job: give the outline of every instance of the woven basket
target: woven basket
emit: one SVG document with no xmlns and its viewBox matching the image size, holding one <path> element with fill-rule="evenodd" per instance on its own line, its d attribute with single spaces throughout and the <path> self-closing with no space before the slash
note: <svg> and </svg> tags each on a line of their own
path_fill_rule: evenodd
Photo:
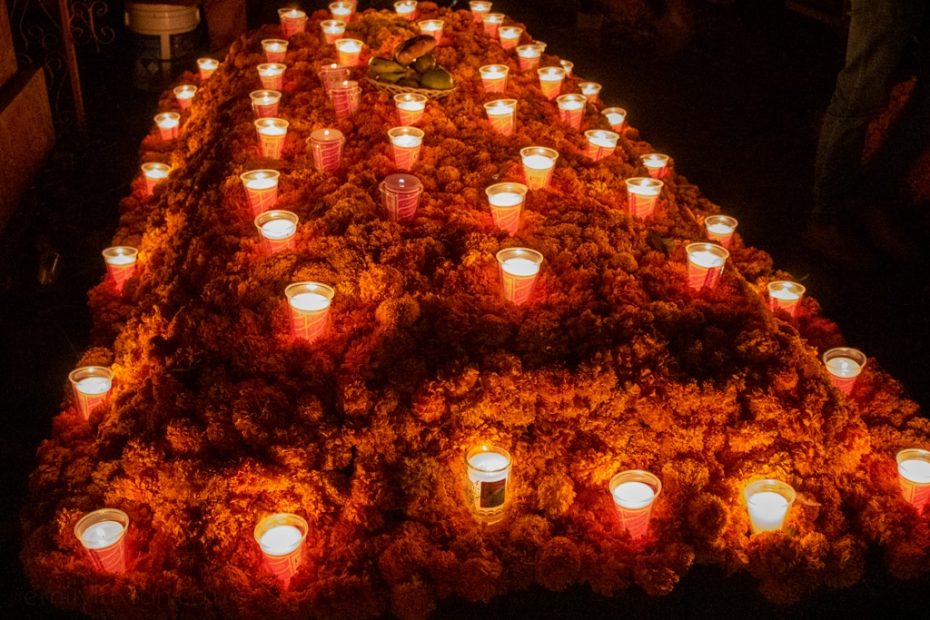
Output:
<svg viewBox="0 0 930 620">
<path fill-rule="evenodd" d="M 370 78 L 365 79 L 377 89 L 392 95 L 411 93 L 423 95 L 430 99 L 440 99 L 454 92 L 456 88 L 448 89 L 430 89 L 411 87 L 400 86 L 395 84 L 378 81 Z"/>
</svg>

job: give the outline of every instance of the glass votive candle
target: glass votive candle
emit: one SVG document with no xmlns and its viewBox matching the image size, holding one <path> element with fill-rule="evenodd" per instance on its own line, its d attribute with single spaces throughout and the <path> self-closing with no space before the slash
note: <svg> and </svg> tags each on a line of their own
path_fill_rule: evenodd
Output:
<svg viewBox="0 0 930 620">
<path fill-rule="evenodd" d="M 628 210 L 631 215 L 643 219 L 648 219 L 653 217 L 664 183 L 648 177 L 633 177 L 625 180 L 628 197 Z"/>
<path fill-rule="evenodd" d="M 387 176 L 378 186 L 382 197 L 382 204 L 390 219 L 397 221 L 404 221 L 412 218 L 417 210 L 423 186 L 417 177 L 409 174 L 398 173 Z"/>
<path fill-rule="evenodd" d="M 361 52 L 363 47 L 362 41 L 355 39 L 346 38 L 336 39 L 334 43 L 337 53 L 337 63 L 342 66 L 349 67 L 355 67 L 359 65 Z"/>
<path fill-rule="evenodd" d="M 599 161 L 609 156 L 615 152 L 619 138 L 618 134 L 612 131 L 595 129 L 584 131 L 587 141 L 585 148 L 585 156 L 594 161 Z"/>
<path fill-rule="evenodd" d="M 899 483 L 904 499 L 910 503 L 921 513 L 926 505 L 930 502 L 930 451 L 914 448 L 899 451 L 896 456 Z"/>
<path fill-rule="evenodd" d="M 496 93 L 504 93 L 506 89 L 509 69 L 506 65 L 486 65 L 479 68 L 479 73 L 482 80 L 482 85 L 485 93 L 493 94 Z"/>
<path fill-rule="evenodd" d="M 332 173 L 340 169 L 343 148 L 345 141 L 343 133 L 337 129 L 327 128 L 321 128 L 313 131 L 307 141 L 311 151 L 314 163 L 314 167 L 317 171 Z"/>
<path fill-rule="evenodd" d="M 512 236 L 518 233 L 522 211 L 525 201 L 525 196 L 528 190 L 527 186 L 521 183 L 505 182 L 491 185 L 485 189 L 493 220 L 497 227 Z"/>
<path fill-rule="evenodd" d="M 601 113 L 610 125 L 613 131 L 619 132 L 623 129 L 627 113 L 625 109 L 618 107 L 609 107 L 603 109 Z"/>
<path fill-rule="evenodd" d="M 330 91 L 330 96 L 337 119 L 347 119 L 356 113 L 359 107 L 361 98 L 361 89 L 357 81 L 351 80 L 346 80 L 333 85 Z"/>
<path fill-rule="evenodd" d="M 256 118 L 267 118 L 276 116 L 281 97 L 281 92 L 274 90 L 257 90 L 250 93 L 251 104 Z"/>
<path fill-rule="evenodd" d="M 832 385 L 845 394 L 850 395 L 853 390 L 858 377 L 867 362 L 867 356 L 858 349 L 846 347 L 829 348 L 824 354 L 822 358 Z"/>
<path fill-rule="evenodd" d="M 782 310 L 788 313 L 791 317 L 795 317 L 801 301 L 806 291 L 804 286 L 796 282 L 783 280 L 771 281 L 767 286 L 769 305 L 771 311 Z"/>
<path fill-rule="evenodd" d="M 427 102 L 427 96 L 415 93 L 403 93 L 394 95 L 395 106 L 398 114 L 399 124 L 402 126 L 412 126 L 419 122 L 424 113 Z"/>
<path fill-rule="evenodd" d="M 281 581 L 287 584 L 296 573 L 301 563 L 305 541 L 308 531 L 308 524 L 303 518 L 297 515 L 288 513 L 277 513 L 263 519 L 255 526 L 253 534 L 255 540 L 262 552 L 266 568 Z"/>
<path fill-rule="evenodd" d="M 425 134 L 420 128 L 406 127 L 394 127 L 387 132 L 392 146 L 392 152 L 395 165 L 399 170 L 408 171 L 413 168 L 418 159 L 423 139 Z"/>
<path fill-rule="evenodd" d="M 339 1 L 328 4 L 328 7 L 333 18 L 338 19 L 342 21 L 349 22 L 353 16 L 355 8 L 353 3 L 349 2 Z"/>
<path fill-rule="evenodd" d="M 532 294 L 543 259 L 542 254 L 537 251 L 526 248 L 508 248 L 497 252 L 496 257 L 499 264 L 502 282 L 502 290 L 504 298 L 516 305 L 522 305 L 528 302 Z"/>
<path fill-rule="evenodd" d="M 471 509 L 477 518 L 484 523 L 495 523 L 502 520 L 507 500 L 507 494 L 512 464 L 512 457 L 508 451 L 500 447 L 483 444 L 469 449 L 465 456 L 467 478 L 466 483 L 466 490 Z"/>
<path fill-rule="evenodd" d="M 281 91 L 283 86 L 283 77 L 286 69 L 286 65 L 279 63 L 262 63 L 257 66 L 257 70 L 261 81 L 262 87 L 267 90 L 274 90 Z"/>
<path fill-rule="evenodd" d="M 474 23 L 479 24 L 483 23 L 484 16 L 490 13 L 492 6 L 492 2 L 478 0 L 469 2 L 469 8 L 472 14 Z"/>
<path fill-rule="evenodd" d="M 534 43 L 529 44 L 520 45 L 515 48 L 517 53 L 520 70 L 524 72 L 531 71 L 539 67 L 542 54 L 542 48 Z"/>
<path fill-rule="evenodd" d="M 584 116 L 587 100 L 583 95 L 577 94 L 565 94 L 556 98 L 556 102 L 559 110 L 560 120 L 567 125 L 577 130 L 581 130 L 582 121 Z"/>
<path fill-rule="evenodd" d="M 71 371 L 68 376 L 72 389 L 76 409 L 84 420 L 88 420 L 93 410 L 107 401 L 112 386 L 113 374 L 108 368 L 97 366 L 84 366 Z"/>
<path fill-rule="evenodd" d="M 652 508 L 655 500 L 661 492 L 661 482 L 655 475 L 643 470 L 626 470 L 613 476 L 609 483 L 609 489 L 622 524 L 634 540 L 641 538 L 647 534 L 650 524 Z"/>
<path fill-rule="evenodd" d="M 285 290 L 285 294 L 290 310 L 291 332 L 294 337 L 310 343 L 316 342 L 324 335 L 327 329 L 331 303 L 335 295 L 334 289 L 327 285 L 321 283 L 308 281 L 290 284 Z"/>
<path fill-rule="evenodd" d="M 691 289 L 697 290 L 716 287 L 722 275 L 729 253 L 725 248 L 713 243 L 700 242 L 688 244 L 686 250 L 688 261 L 688 284 Z"/>
<path fill-rule="evenodd" d="M 601 84 L 594 82 L 583 82 L 578 85 L 580 91 L 586 97 L 588 101 L 595 104 L 599 102 L 599 95 L 602 88 Z"/>
<path fill-rule="evenodd" d="M 259 140 L 260 151 L 263 157 L 274 159 L 280 159 L 285 141 L 289 122 L 283 119 L 272 117 L 256 119 L 254 123 L 258 134 Z"/>
<path fill-rule="evenodd" d="M 661 179 L 667 176 L 669 159 L 669 156 L 661 153 L 651 153 L 640 156 L 643 165 L 647 170 L 650 177 Z"/>
<path fill-rule="evenodd" d="M 219 65 L 219 61 L 215 59 L 205 57 L 203 58 L 198 58 L 197 62 L 199 73 L 199 77 L 202 82 L 208 80 L 217 69 Z"/>
<path fill-rule="evenodd" d="M 395 2 L 393 6 L 396 14 L 408 21 L 412 21 L 416 18 L 417 12 L 417 2 L 414 0 L 400 0 L 402 1 Z"/>
<path fill-rule="evenodd" d="M 502 13 L 488 13 L 483 16 L 482 22 L 485 34 L 492 38 L 498 38 L 498 29 L 505 19 L 505 15 Z"/>
<path fill-rule="evenodd" d="M 344 36 L 346 28 L 346 22 L 335 19 L 325 20 L 320 23 L 320 28 L 326 43 L 332 44 Z"/>
<path fill-rule="evenodd" d="M 245 190 L 248 203 L 254 215 L 258 215 L 265 211 L 273 209 L 276 204 L 280 174 L 277 170 L 265 169 L 258 169 L 245 172 L 239 176 Z"/>
<path fill-rule="evenodd" d="M 160 134 L 161 140 L 166 142 L 171 141 L 177 138 L 179 134 L 180 118 L 179 114 L 175 112 L 164 112 L 154 116 L 154 121 L 159 130 Z"/>
<path fill-rule="evenodd" d="M 267 63 L 282 63 L 284 62 L 289 41 L 281 39 L 263 39 L 261 43 Z"/>
<path fill-rule="evenodd" d="M 560 65 L 565 71 L 566 76 L 571 76 L 573 71 L 574 63 L 568 60 L 560 60 Z"/>
<path fill-rule="evenodd" d="M 295 34 L 305 31 L 307 16 L 305 12 L 294 8 L 283 8 L 278 9 L 279 19 L 284 37 L 289 37 Z"/>
<path fill-rule="evenodd" d="M 138 249 L 128 246 L 115 246 L 106 248 L 101 252 L 106 265 L 108 276 L 117 291 L 121 293 L 127 280 L 134 275 L 138 254 Z"/>
<path fill-rule="evenodd" d="M 488 119 L 494 131 L 508 137 L 513 135 L 515 126 L 515 111 L 517 103 L 517 99 L 500 99 L 487 102 L 484 106 Z"/>
<path fill-rule="evenodd" d="M 350 75 L 350 70 L 335 63 L 331 63 L 320 68 L 318 75 L 326 93 L 331 99 L 333 88 L 347 81 Z"/>
<path fill-rule="evenodd" d="M 422 20 L 416 23 L 422 35 L 428 35 L 433 37 L 437 42 L 441 42 L 443 37 L 444 24 L 444 20 L 438 19 L 431 19 L 427 20 Z"/>
<path fill-rule="evenodd" d="M 565 70 L 561 67 L 550 66 L 541 68 L 537 70 L 540 86 L 543 94 L 547 99 L 552 100 L 556 98 L 560 93 L 565 76 Z"/>
<path fill-rule="evenodd" d="M 166 179 L 170 173 L 170 167 L 164 163 L 154 162 L 148 162 L 141 165 L 141 169 L 145 182 L 145 196 L 152 196 L 156 185 Z"/>
<path fill-rule="evenodd" d="M 559 153 L 553 149 L 545 147 L 534 146 L 522 148 L 520 152 L 526 184 L 530 190 L 542 189 L 549 187 Z"/>
<path fill-rule="evenodd" d="M 704 222 L 707 240 L 715 241 L 729 250 L 733 236 L 738 225 L 736 218 L 724 215 L 712 215 L 705 218 Z"/>
<path fill-rule="evenodd" d="M 751 533 L 756 533 L 781 530 L 783 526 L 790 508 L 796 498 L 796 492 L 789 484 L 773 479 L 765 479 L 752 482 L 746 485 L 743 492 L 751 523 Z"/>
<path fill-rule="evenodd" d="M 500 43 L 503 49 L 508 50 L 516 48 L 525 29 L 513 26 L 498 27 L 498 35 Z"/>
<path fill-rule="evenodd" d="M 74 527 L 74 534 L 84 548 L 96 569 L 103 572 L 114 574 L 122 574 L 126 572 L 127 555 L 125 538 L 130 522 L 127 514 L 121 510 L 109 508 L 105 508 L 84 514 Z"/>
<path fill-rule="evenodd" d="M 193 99 L 197 91 L 197 86 L 186 84 L 174 88 L 173 91 L 179 108 L 184 109 L 190 108 Z"/>
<path fill-rule="evenodd" d="M 261 213 L 255 218 L 254 222 L 264 242 L 266 248 L 270 254 L 293 248 L 298 224 L 298 217 L 295 213 L 284 210 L 270 210 Z"/>
</svg>

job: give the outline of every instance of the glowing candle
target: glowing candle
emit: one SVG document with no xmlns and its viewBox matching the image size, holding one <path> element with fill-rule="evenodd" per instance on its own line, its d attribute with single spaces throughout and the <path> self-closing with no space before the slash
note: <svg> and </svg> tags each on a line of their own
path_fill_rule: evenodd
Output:
<svg viewBox="0 0 930 620">
<path fill-rule="evenodd" d="M 174 112 L 166 112 L 158 114 L 154 117 L 154 121 L 159 130 L 161 139 L 166 142 L 176 139 L 179 135 L 180 115 Z"/>
<path fill-rule="evenodd" d="M 497 227 L 511 235 L 515 235 L 519 231 L 520 219 L 528 189 L 525 184 L 506 182 L 492 185 L 485 189 L 494 223 Z"/>
<path fill-rule="evenodd" d="M 429 20 L 420 20 L 417 24 L 421 34 L 432 36 L 437 42 L 441 42 L 443 37 L 444 24 L 444 20 L 438 19 L 431 19 Z"/>
<path fill-rule="evenodd" d="M 304 31 L 306 26 L 307 18 L 306 13 L 295 8 L 283 8 L 278 10 L 279 18 L 284 37 L 289 37 L 293 35 Z"/>
<path fill-rule="evenodd" d="M 519 27 L 511 26 L 499 27 L 498 31 L 498 35 L 502 48 L 506 50 L 510 50 L 516 48 L 523 33 L 524 29 Z"/>
<path fill-rule="evenodd" d="M 650 153 L 641 156 L 641 161 L 648 172 L 650 177 L 660 179 L 667 176 L 668 168 L 669 156 L 659 153 Z"/>
<path fill-rule="evenodd" d="M 141 165 L 142 173 L 145 180 L 145 196 L 152 196 L 156 185 L 168 177 L 171 168 L 165 164 L 157 162 L 148 162 Z"/>
<path fill-rule="evenodd" d="M 193 99 L 197 91 L 197 86 L 186 84 L 174 88 L 173 91 L 178 105 L 182 110 L 190 108 Z"/>
<path fill-rule="evenodd" d="M 542 49 L 538 44 L 530 44 L 520 45 L 515 48 L 518 56 L 519 67 L 521 71 L 526 72 L 536 69 L 539 66 L 542 54 Z"/>
<path fill-rule="evenodd" d="M 350 74 L 350 70 L 335 63 L 331 63 L 323 66 L 319 71 L 318 75 L 325 90 L 328 96 L 332 99 L 332 89 L 348 81 Z"/>
<path fill-rule="evenodd" d="M 327 329 L 331 303 L 335 295 L 335 290 L 324 284 L 316 282 L 297 282 L 289 285 L 284 291 L 290 308 L 291 332 L 294 337 L 313 344 L 324 335 Z"/>
<path fill-rule="evenodd" d="M 278 107 L 281 97 L 281 92 L 273 90 L 257 90 L 250 93 L 251 104 L 256 118 L 266 118 L 275 117 L 278 111 Z"/>
<path fill-rule="evenodd" d="M 490 13 L 493 3 L 479 0 L 477 1 L 469 1 L 469 7 L 472 14 L 474 23 L 479 24 L 483 23 L 484 16 Z"/>
<path fill-rule="evenodd" d="M 534 250 L 526 248 L 510 248 L 499 251 L 496 255 L 499 265 L 502 281 L 502 289 L 504 298 L 516 305 L 522 305 L 528 302 L 532 294 L 543 259 L 542 254 Z"/>
<path fill-rule="evenodd" d="M 337 51 L 337 63 L 342 66 L 347 67 L 355 67 L 359 65 L 361 52 L 363 47 L 362 41 L 355 39 L 344 38 L 335 40 L 334 44 Z"/>
<path fill-rule="evenodd" d="M 574 65 L 572 61 L 564 60 L 560 60 L 560 64 L 565 71 L 566 76 L 571 76 L 572 74 Z"/>
<path fill-rule="evenodd" d="M 619 516 L 623 525 L 633 539 L 638 539 L 644 536 L 648 531 L 650 523 L 652 507 L 661 490 L 661 483 L 657 477 L 647 471 L 639 470 L 628 470 L 619 473 L 612 477 L 609 483 L 609 489 Z"/>
<path fill-rule="evenodd" d="M 745 488 L 743 494 L 746 502 L 751 523 L 751 529 L 753 533 L 782 530 L 788 512 L 796 497 L 794 489 L 789 485 L 781 481 L 770 479 L 765 479 L 749 483 Z"/>
<path fill-rule="evenodd" d="M 392 152 L 395 165 L 400 170 L 407 171 L 412 169 L 418 159 L 424 135 L 423 131 L 414 127 L 394 127 L 387 132 L 392 146 Z"/>
<path fill-rule="evenodd" d="M 487 102 L 484 106 L 488 119 L 493 129 L 497 132 L 505 136 L 512 136 L 515 126 L 515 110 L 517 103 L 517 99 L 500 99 Z"/>
<path fill-rule="evenodd" d="M 544 42 L 539 40 L 533 40 L 531 43 L 536 46 L 539 50 L 541 54 L 545 52 L 547 47 L 547 43 Z"/>
<path fill-rule="evenodd" d="M 718 242 L 725 248 L 729 249 L 734 233 L 738 225 L 736 218 L 724 215 L 713 215 L 705 218 L 705 223 L 706 236 L 708 240 Z"/>
<path fill-rule="evenodd" d="M 270 210 L 260 214 L 255 218 L 254 223 L 265 243 L 266 248 L 270 254 L 293 248 L 298 224 L 298 216 L 290 211 L 280 210 Z"/>
<path fill-rule="evenodd" d="M 554 169 L 559 153 L 551 148 L 534 146 L 524 148 L 520 150 L 526 184 L 530 190 L 542 189 L 549 187 L 553 174 Z"/>
<path fill-rule="evenodd" d="M 343 133 L 336 129 L 324 128 L 313 131 L 307 141 L 312 154 L 315 169 L 320 172 L 327 172 L 332 173 L 338 170 L 341 164 L 342 151 L 345 141 Z"/>
<path fill-rule="evenodd" d="M 617 107 L 609 107 L 602 110 L 601 114 L 606 118 L 612 129 L 614 131 L 619 133 L 623 128 L 627 113 L 625 109 Z"/>
<path fill-rule="evenodd" d="M 506 90 L 509 68 L 505 65 L 486 65 L 479 68 L 479 73 L 482 80 L 482 85 L 485 93 L 502 93 Z"/>
<path fill-rule="evenodd" d="M 137 248 L 126 246 L 113 246 L 103 250 L 102 254 L 105 262 L 109 278 L 118 292 L 122 292 L 125 282 L 134 275 L 138 252 Z"/>
<path fill-rule="evenodd" d="M 276 170 L 264 169 L 247 171 L 239 177 L 245 189 L 249 205 L 254 215 L 258 215 L 265 211 L 273 209 L 276 203 L 280 173 Z"/>
<path fill-rule="evenodd" d="M 112 372 L 107 368 L 96 366 L 85 366 L 73 370 L 68 376 L 72 388 L 75 405 L 78 412 L 84 419 L 88 420 L 93 410 L 107 401 L 112 385 Z"/>
<path fill-rule="evenodd" d="M 641 219 L 649 219 L 653 217 L 658 200 L 663 186 L 663 182 L 647 177 L 635 177 L 625 180 L 628 196 L 628 209 L 630 214 Z"/>
<path fill-rule="evenodd" d="M 412 126 L 419 122 L 424 113 L 427 101 L 427 97 L 423 95 L 414 93 L 395 94 L 394 99 L 400 126 Z"/>
<path fill-rule="evenodd" d="M 331 99 L 337 119 L 347 119 L 356 113 L 360 104 L 361 89 L 357 81 L 346 80 L 336 84 L 331 87 L 330 94 Z"/>
<path fill-rule="evenodd" d="M 280 159 L 282 152 L 289 124 L 287 120 L 272 117 L 256 119 L 254 122 L 259 138 L 260 151 L 263 157 L 274 159 Z"/>
<path fill-rule="evenodd" d="M 208 80 L 217 69 L 219 65 L 219 61 L 214 58 L 198 58 L 197 62 L 199 73 L 199 77 L 202 82 Z"/>
<path fill-rule="evenodd" d="M 114 574 L 121 574 L 126 572 L 126 554 L 125 535 L 129 527 L 129 519 L 127 514 L 119 509 L 105 508 L 85 514 L 75 525 L 74 534 L 80 542 L 97 570 Z"/>
<path fill-rule="evenodd" d="M 511 454 L 503 448 L 484 444 L 471 448 L 465 455 L 467 474 L 467 494 L 472 511 L 479 520 L 485 523 L 494 523 L 502 520 L 507 500 L 507 493 L 512 462 Z"/>
<path fill-rule="evenodd" d="M 415 19 L 417 12 L 417 2 L 414 0 L 402 0 L 394 3 L 395 13 L 401 17 L 408 21 L 412 21 Z"/>
<path fill-rule="evenodd" d="M 286 65 L 279 63 L 264 63 L 258 65 L 257 69 L 263 88 L 267 90 L 272 90 L 281 91 L 283 87 L 283 77 L 286 69 Z"/>
<path fill-rule="evenodd" d="M 570 127 L 580 131 L 587 101 L 583 95 L 575 94 L 565 94 L 556 98 L 561 121 Z"/>
<path fill-rule="evenodd" d="M 537 70 L 540 86 L 543 94 L 547 99 L 552 100 L 556 98 L 560 93 L 565 75 L 564 69 L 560 67 L 545 67 Z"/>
<path fill-rule="evenodd" d="M 721 246 L 711 243 L 701 243 L 689 243 L 686 248 L 688 260 L 688 279 L 689 287 L 695 290 L 699 290 L 703 288 L 716 288 L 723 271 L 729 252 Z"/>
<path fill-rule="evenodd" d="M 505 19 L 505 15 L 501 13 L 488 13 L 483 16 L 482 22 L 485 34 L 492 38 L 498 38 L 498 29 Z"/>
<path fill-rule="evenodd" d="M 255 540 L 263 554 L 265 565 L 270 572 L 287 585 L 292 577 L 296 574 L 301 562 L 308 528 L 307 522 L 300 516 L 288 513 L 277 513 L 262 519 L 256 526 L 253 533 Z"/>
<path fill-rule="evenodd" d="M 922 513 L 924 508 L 930 501 L 930 451 L 913 448 L 900 451 L 896 456 L 899 482 L 904 498 L 916 508 L 918 513 Z"/>
<path fill-rule="evenodd" d="M 353 3 L 341 1 L 337 2 L 329 3 L 329 9 L 334 19 L 338 19 L 342 21 L 349 22 L 354 14 L 354 7 Z"/>
<path fill-rule="evenodd" d="M 867 362 L 867 357 L 863 352 L 857 349 L 845 347 L 838 347 L 827 350 L 823 355 L 823 362 L 828 372 L 832 385 L 845 394 L 851 394 L 858 377 Z"/>
<path fill-rule="evenodd" d="M 409 174 L 399 173 L 390 175 L 379 184 L 379 190 L 382 196 L 382 204 L 391 219 L 395 221 L 404 221 L 412 218 L 417 210 L 423 186 L 417 177 Z"/>
<path fill-rule="evenodd" d="M 332 19 L 334 20 L 325 20 L 320 23 L 320 26 L 325 42 L 329 44 L 333 44 L 338 40 L 343 37 L 346 29 L 346 21 Z"/>
<path fill-rule="evenodd" d="M 594 82 L 583 82 L 578 85 L 581 92 L 587 99 L 591 103 L 598 103 L 599 99 L 599 95 L 602 88 L 601 84 Z"/>
<path fill-rule="evenodd" d="M 781 280 L 770 282 L 767 287 L 768 291 L 769 306 L 772 311 L 783 310 L 793 317 L 797 315 L 797 310 L 806 290 L 804 286 L 796 282 Z"/>
<path fill-rule="evenodd" d="M 585 149 L 585 155 L 589 158 L 595 161 L 599 161 L 609 156 L 614 153 L 619 139 L 619 135 L 613 131 L 603 130 L 586 130 L 585 134 L 587 141 Z"/>
<path fill-rule="evenodd" d="M 288 45 L 288 41 L 281 39 L 263 39 L 261 43 L 267 63 L 283 63 L 285 58 Z"/>
</svg>

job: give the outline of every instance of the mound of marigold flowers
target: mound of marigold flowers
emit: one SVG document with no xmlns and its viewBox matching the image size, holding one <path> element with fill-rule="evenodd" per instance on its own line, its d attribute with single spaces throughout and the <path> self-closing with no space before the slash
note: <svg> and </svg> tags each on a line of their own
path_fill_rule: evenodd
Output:
<svg viewBox="0 0 930 620">
<path fill-rule="evenodd" d="M 849 397 L 831 387 L 818 353 L 843 341 L 837 327 L 806 297 L 797 318 L 769 311 L 763 296 L 768 281 L 780 277 L 769 256 L 736 240 L 719 287 L 697 292 L 688 289 L 683 245 L 703 237 L 700 219 L 719 210 L 679 173 L 669 175 L 656 219 L 645 222 L 628 215 L 623 179 L 644 174 L 638 157 L 652 149 L 627 127 L 615 155 L 595 163 L 583 157 L 584 135 L 559 123 L 555 106 L 541 96 L 535 72 L 519 73 L 514 56 L 489 40 L 467 11 L 449 12 L 420 3 L 421 14 L 440 14 L 449 41 L 435 53 L 458 84 L 455 94 L 426 106 L 424 147 L 414 171 L 426 187 L 414 221 L 397 224 L 383 215 L 377 185 L 394 170 L 385 131 L 396 123 L 391 97 L 365 85 L 358 114 L 338 122 L 316 75 L 336 54 L 319 36 L 320 11 L 290 43 L 280 115 L 291 123 L 281 161 L 259 158 L 248 93 L 257 88 L 262 39 L 280 36 L 279 26 L 266 26 L 235 45 L 215 75 L 201 85 L 177 142 L 161 143 L 156 129 L 142 144 L 142 160 L 171 162 L 173 174 L 146 199 L 141 179 L 121 204 L 122 218 L 114 242 L 140 248 L 139 267 L 120 297 L 106 281 L 90 292 L 95 342 L 78 363 L 110 366 L 116 379 L 109 403 L 85 422 L 69 402 L 55 419 L 51 438 L 42 443 L 24 516 L 24 563 L 32 583 L 54 601 L 96 617 L 197 615 L 202 618 L 292 616 L 422 618 L 447 596 L 482 602 L 535 584 L 557 591 L 581 584 L 610 597 L 636 586 L 653 595 L 668 594 L 696 562 L 752 574 L 772 601 L 795 601 L 820 588 L 849 587 L 863 576 L 867 550 L 880 550 L 889 571 L 905 579 L 930 569 L 930 522 L 900 497 L 893 455 L 901 448 L 930 446 L 930 426 L 895 381 L 870 360 Z M 464 451 L 484 439 L 504 446 L 514 455 L 511 494 L 503 522 L 490 528 L 474 520 L 464 498 Z M 518 149 L 538 143 L 561 153 L 551 189 L 530 192 L 522 228 L 514 240 L 494 227 L 482 191 L 494 181 L 521 180 Z M 282 171 L 278 207 L 300 215 L 296 248 L 272 255 L 263 252 L 237 175 L 264 166 Z M 72 532 L 80 515 L 108 505 L 129 514 L 130 565 L 123 576 L 96 572 Z M 287 589 L 265 570 L 252 531 L 260 517 L 276 512 L 296 512 L 310 523 L 305 558 Z M 633 541 L 622 527 L 606 486 L 613 473 L 632 468 L 650 469 L 663 483 L 646 540 Z M 289 338 L 284 287 L 299 279 L 324 281 L 336 288 L 328 334 L 312 346 Z M 768 477 L 783 479 L 799 492 L 784 531 L 752 535 L 741 491 L 747 480 Z M 531 303 L 518 307 L 502 300 L 494 252 L 512 245 L 531 246 L 546 257 Z M 492 62 L 511 66 L 510 96 L 519 99 L 515 136 L 496 136 L 485 119 L 478 67 Z M 416 30 L 387 12 L 368 12 L 350 22 L 348 33 L 382 56 Z M 337 175 L 316 172 L 304 140 L 319 127 L 336 127 L 347 136 L 342 169 Z M 588 106 L 583 128 L 608 127 L 594 106 Z M 177 109 L 168 92 L 162 109 Z"/>
</svg>

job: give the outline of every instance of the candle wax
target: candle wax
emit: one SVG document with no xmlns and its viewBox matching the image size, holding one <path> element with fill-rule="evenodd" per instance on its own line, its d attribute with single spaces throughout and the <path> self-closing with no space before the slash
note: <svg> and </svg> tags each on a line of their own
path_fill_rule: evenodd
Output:
<svg viewBox="0 0 930 620">
<path fill-rule="evenodd" d="M 582 109 L 585 105 L 585 103 L 581 101 L 570 100 L 559 103 L 559 109 L 571 111 Z"/>
<path fill-rule="evenodd" d="M 516 257 L 504 260 L 501 266 L 506 273 L 513 276 L 521 276 L 526 277 L 535 275 L 539 272 L 540 266 L 536 261 L 524 258 Z"/>
<path fill-rule="evenodd" d="M 278 182 L 277 178 L 273 177 L 263 177 L 259 178 L 255 178 L 245 181 L 245 185 L 248 189 L 257 190 L 261 190 L 270 189 L 277 186 Z"/>
<path fill-rule="evenodd" d="M 787 288 L 770 289 L 769 293 L 770 297 L 784 301 L 796 301 L 800 299 L 800 295 L 794 291 Z"/>
<path fill-rule="evenodd" d="M 723 266 L 725 262 L 724 258 L 712 252 L 704 250 L 699 250 L 689 254 L 689 260 L 696 265 L 709 269 Z"/>
<path fill-rule="evenodd" d="M 295 310 L 312 312 L 326 309 L 331 303 L 330 298 L 322 294 L 311 292 L 306 292 L 295 295 L 288 300 L 290 304 Z"/>
<path fill-rule="evenodd" d="M 717 235 L 728 235 L 734 233 L 734 227 L 723 223 L 714 223 L 706 226 L 707 230 L 711 233 Z"/>
<path fill-rule="evenodd" d="M 81 541 L 84 546 L 89 549 L 102 549 L 110 546 L 118 540 L 125 527 L 120 522 L 109 520 L 104 520 L 89 526 L 81 535 Z"/>
<path fill-rule="evenodd" d="M 478 479 L 486 481 L 498 480 L 506 477 L 507 473 L 505 469 L 509 464 L 508 460 L 504 455 L 494 452 L 481 452 L 469 458 L 469 465 L 477 471 L 470 472 L 470 476 L 473 480 Z"/>
<path fill-rule="evenodd" d="M 651 504 L 655 497 L 655 493 L 652 487 L 644 483 L 635 481 L 621 483 L 613 489 L 612 493 L 615 503 L 624 508 L 633 510 L 638 509 L 645 508 Z"/>
<path fill-rule="evenodd" d="M 266 238 L 274 240 L 284 239 L 294 234 L 296 230 L 296 225 L 292 221 L 285 219 L 276 219 L 267 222 L 261 226 L 262 234 Z"/>
<path fill-rule="evenodd" d="M 111 379 L 104 377 L 88 377 L 78 381 L 76 385 L 77 390 L 83 394 L 88 395 L 98 395 L 106 393 L 111 387 Z"/>
<path fill-rule="evenodd" d="M 280 525 L 271 528 L 261 536 L 259 543 L 264 553 L 275 556 L 288 554 L 295 550 L 300 544 L 302 537 L 302 533 L 297 527 L 289 525 Z"/>
<path fill-rule="evenodd" d="M 397 108 L 401 110 L 408 111 L 421 111 L 425 109 L 425 103 L 418 101 L 401 101 L 396 104 Z"/>
<path fill-rule="evenodd" d="M 617 113 L 610 113 L 606 115 L 609 123 L 613 126 L 621 125 L 625 119 L 624 115 Z"/>
<path fill-rule="evenodd" d="M 272 125 L 266 125 L 268 126 L 263 126 L 258 129 L 258 132 L 263 135 L 270 136 L 281 136 L 285 135 L 287 131 L 287 127 L 280 127 Z"/>
<path fill-rule="evenodd" d="M 754 525 L 754 529 L 758 531 L 766 531 L 779 529 L 787 513 L 789 503 L 785 497 L 775 492 L 767 491 L 762 491 L 751 496 L 748 501 L 748 509 Z"/>
<path fill-rule="evenodd" d="M 499 207 L 512 207 L 520 205 L 524 199 L 522 194 L 514 192 L 499 192 L 489 197 L 489 203 L 494 206 Z"/>
<path fill-rule="evenodd" d="M 418 147 L 421 143 L 421 139 L 416 136 L 410 135 L 399 135 L 391 138 L 392 142 L 395 146 L 406 148 Z"/>
<path fill-rule="evenodd" d="M 911 482 L 919 484 L 925 484 L 930 483 L 930 462 L 920 459 L 908 459 L 898 463 L 898 471 L 904 478 Z"/>
<path fill-rule="evenodd" d="M 555 163 L 554 159 L 540 155 L 528 155 L 523 160 L 523 164 L 528 168 L 536 170 L 545 170 L 554 167 Z"/>
<path fill-rule="evenodd" d="M 136 256 L 132 254 L 120 253 L 115 255 L 105 257 L 106 264 L 117 266 L 121 266 L 133 264 L 136 260 Z"/>
<path fill-rule="evenodd" d="M 609 138 L 601 137 L 597 136 L 593 136 L 588 138 L 589 143 L 595 146 L 602 148 L 607 148 L 611 149 L 616 148 L 616 142 Z"/>
<path fill-rule="evenodd" d="M 830 373 L 838 377 L 845 378 L 852 378 L 857 376 L 861 371 L 861 366 L 853 359 L 846 357 L 835 357 L 826 361 L 826 366 Z"/>
</svg>

